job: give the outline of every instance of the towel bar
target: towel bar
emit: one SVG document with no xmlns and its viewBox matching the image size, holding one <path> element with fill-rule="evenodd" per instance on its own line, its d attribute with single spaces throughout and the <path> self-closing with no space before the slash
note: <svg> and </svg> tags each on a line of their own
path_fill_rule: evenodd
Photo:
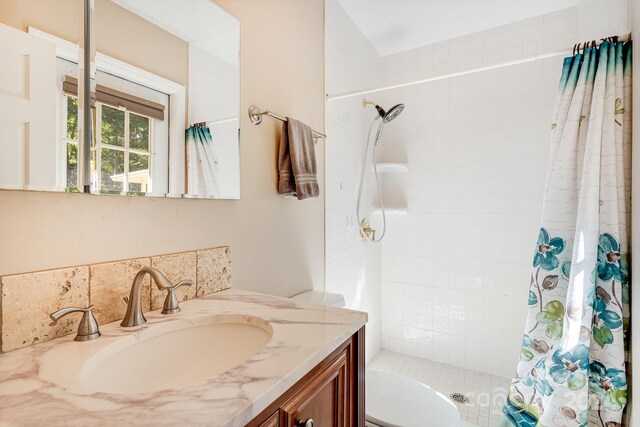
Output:
<svg viewBox="0 0 640 427">
<path fill-rule="evenodd" d="M 248 114 L 251 122 L 255 125 L 259 125 L 262 121 L 262 116 L 269 116 L 283 122 L 287 122 L 287 119 L 270 111 L 261 111 L 260 108 L 255 105 L 251 105 L 248 111 Z M 326 138 L 326 134 L 313 130 L 312 131 L 314 138 Z"/>
</svg>

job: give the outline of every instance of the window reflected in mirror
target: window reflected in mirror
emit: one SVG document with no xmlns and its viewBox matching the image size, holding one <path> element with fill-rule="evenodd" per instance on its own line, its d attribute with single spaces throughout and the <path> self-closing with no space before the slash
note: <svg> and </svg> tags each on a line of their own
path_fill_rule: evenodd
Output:
<svg viewBox="0 0 640 427">
<path fill-rule="evenodd" d="M 239 22 L 210 0 L 97 0 L 95 12 L 96 54 L 96 129 L 92 165 L 92 192 L 97 194 L 156 195 L 184 193 L 186 197 L 239 198 Z M 207 129 L 210 140 L 193 150 L 190 146 L 188 135 L 194 124 Z M 204 179 L 209 185 L 199 185 Z"/>
<path fill-rule="evenodd" d="M 63 173 L 66 178 L 65 192 L 78 192 L 78 145 L 79 141 L 78 128 L 78 97 L 66 94 L 64 96 L 63 122 L 64 129 L 63 133 L 64 137 L 62 150 L 66 150 L 66 169 Z"/>
<path fill-rule="evenodd" d="M 239 22 L 211 0 L 94 0 L 92 32 L 95 58 L 93 75 L 86 74 L 96 84 L 92 95 L 90 157 L 89 171 L 81 165 L 83 113 L 79 99 L 79 83 L 85 81 L 79 67 L 83 42 L 84 0 L 61 0 L 54 10 L 43 10 L 40 0 L 3 0 L 0 10 L 0 65 L 3 70 L 1 107 L 0 130 L 0 188 L 28 190 L 79 192 L 83 186 L 78 182 L 83 172 L 91 177 L 90 191 L 94 194 L 175 197 L 239 198 Z M 202 150 L 189 150 L 186 144 L 187 131 L 196 123 L 208 129 L 210 138 L 205 157 Z M 197 185 L 196 177 L 203 174 L 211 185 Z M 212 159 L 207 170 L 199 166 L 205 158 Z"/>
</svg>

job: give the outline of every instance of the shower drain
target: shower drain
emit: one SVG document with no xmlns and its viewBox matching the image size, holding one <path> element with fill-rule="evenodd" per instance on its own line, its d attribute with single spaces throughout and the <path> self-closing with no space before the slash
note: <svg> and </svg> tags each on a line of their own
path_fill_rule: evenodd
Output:
<svg viewBox="0 0 640 427">
<path fill-rule="evenodd" d="M 454 392 L 449 395 L 449 396 L 454 402 L 462 404 L 466 404 L 469 403 L 469 398 L 465 395 L 461 393 L 458 393 Z"/>
</svg>

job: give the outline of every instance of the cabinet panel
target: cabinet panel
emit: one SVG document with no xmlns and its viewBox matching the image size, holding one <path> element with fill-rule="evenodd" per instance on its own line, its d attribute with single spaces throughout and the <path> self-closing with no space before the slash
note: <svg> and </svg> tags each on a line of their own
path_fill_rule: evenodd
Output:
<svg viewBox="0 0 640 427">
<path fill-rule="evenodd" d="M 266 408 L 255 418 L 246 425 L 250 427 L 301 427 L 308 419 L 313 419 L 314 427 L 365 427 L 365 398 L 364 394 L 365 354 L 365 331 L 363 327 L 345 342 L 329 356 L 308 372 L 304 377 Z"/>
<path fill-rule="evenodd" d="M 276 411 L 275 413 L 259 426 L 262 427 L 279 427 L 280 425 L 279 420 L 280 416 L 279 411 Z"/>
<path fill-rule="evenodd" d="M 310 418 L 316 426 L 329 427 L 348 427 L 348 407 L 351 402 L 347 402 L 349 366 L 348 362 L 349 348 L 345 348 L 327 367 L 316 374 L 307 385 L 281 407 L 284 420 L 283 425 L 289 427 L 298 427 Z"/>
</svg>

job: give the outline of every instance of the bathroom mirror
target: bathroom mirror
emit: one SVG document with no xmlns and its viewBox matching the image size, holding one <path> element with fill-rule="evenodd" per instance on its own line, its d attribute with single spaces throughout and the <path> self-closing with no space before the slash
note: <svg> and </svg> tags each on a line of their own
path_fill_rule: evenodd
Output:
<svg viewBox="0 0 640 427">
<path fill-rule="evenodd" d="M 239 21 L 210 0 L 95 0 L 93 35 L 95 42 L 95 101 L 91 167 L 91 193 L 98 194 L 165 196 L 199 198 L 238 199 L 240 191 L 239 130 Z"/>
<path fill-rule="evenodd" d="M 239 120 L 239 21 L 210 0 L 2 0 L 0 11 L 0 189 L 79 192 L 90 191 L 94 194 L 231 199 L 238 199 L 240 194 Z M 92 83 L 91 100 L 90 149 L 83 162 L 83 83 L 86 77 Z M 94 62 L 90 72 L 83 72 L 84 16 L 86 2 L 93 5 L 88 34 L 92 42 L 89 50 Z"/>
<path fill-rule="evenodd" d="M 3 0 L 0 9 L 0 188 L 4 189 L 78 192 L 78 136 L 81 131 L 82 108 L 77 97 L 68 97 L 64 90 L 64 79 L 83 80 L 79 67 L 80 48 L 83 44 L 83 0 Z"/>
</svg>

